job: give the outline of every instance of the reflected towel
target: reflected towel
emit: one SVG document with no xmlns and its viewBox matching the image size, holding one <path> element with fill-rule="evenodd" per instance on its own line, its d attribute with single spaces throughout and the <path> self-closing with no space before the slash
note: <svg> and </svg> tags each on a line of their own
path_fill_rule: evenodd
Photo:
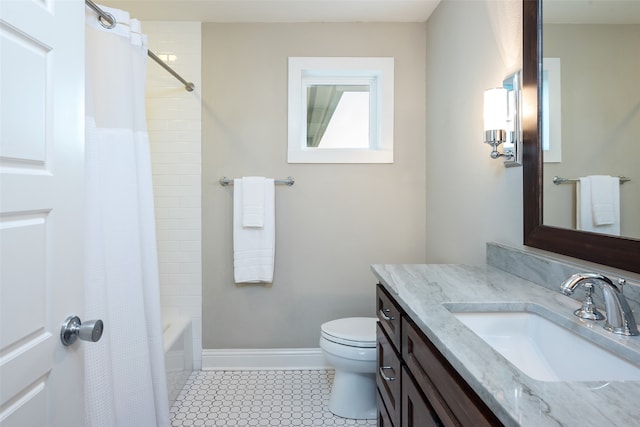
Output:
<svg viewBox="0 0 640 427">
<path fill-rule="evenodd" d="M 597 226 L 614 224 L 616 221 L 616 212 L 614 198 L 614 194 L 619 187 L 619 179 L 608 176 L 591 176 L 591 205 L 593 217 L 593 223 Z"/>
<path fill-rule="evenodd" d="M 233 243 L 234 251 L 234 278 L 236 283 L 272 283 L 273 279 L 275 248 L 275 196 L 273 179 L 264 179 L 264 215 L 262 227 L 243 227 L 243 215 L 242 211 L 243 201 L 243 179 L 234 179 Z"/>
<path fill-rule="evenodd" d="M 620 183 L 618 177 L 602 176 L 589 176 L 580 178 L 577 184 L 576 193 L 576 199 L 577 205 L 576 210 L 577 228 L 581 230 L 613 235 L 620 235 L 620 205 L 619 192 Z"/>
</svg>

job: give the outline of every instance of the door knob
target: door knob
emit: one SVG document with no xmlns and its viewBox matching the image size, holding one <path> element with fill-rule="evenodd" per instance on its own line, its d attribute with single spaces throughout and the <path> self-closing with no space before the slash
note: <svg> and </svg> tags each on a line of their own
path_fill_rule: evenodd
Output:
<svg viewBox="0 0 640 427">
<path fill-rule="evenodd" d="M 67 317 L 63 323 L 61 329 L 60 337 L 63 345 L 68 346 L 74 343 L 79 338 L 84 341 L 96 342 L 101 338 L 103 331 L 103 320 L 93 320 L 82 323 L 79 317 L 72 315 Z"/>
</svg>

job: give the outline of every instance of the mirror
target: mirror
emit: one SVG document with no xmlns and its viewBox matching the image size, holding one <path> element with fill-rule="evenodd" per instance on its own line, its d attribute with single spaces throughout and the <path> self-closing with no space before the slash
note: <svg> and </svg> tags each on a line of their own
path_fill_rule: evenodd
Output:
<svg viewBox="0 0 640 427">
<path fill-rule="evenodd" d="M 394 58 L 339 57 L 290 57 L 289 62 L 288 139 L 288 163 L 393 163 L 393 100 Z"/>
<path fill-rule="evenodd" d="M 587 160 L 583 158 L 576 161 L 570 158 L 576 150 L 586 152 L 586 142 L 588 130 L 586 114 L 573 111 L 576 101 L 571 101 L 564 85 L 582 82 L 580 86 L 576 86 L 572 91 L 584 95 L 595 91 L 593 85 L 604 86 L 619 79 L 617 74 L 606 78 L 599 76 L 597 83 L 587 83 L 582 80 L 591 66 L 583 64 L 577 73 L 569 74 L 571 60 L 560 57 L 562 76 L 561 118 L 562 152 L 561 163 L 545 163 L 542 150 L 543 120 L 545 112 L 542 106 L 542 88 L 545 51 L 543 8 L 566 7 L 566 16 L 574 19 L 582 14 L 582 10 L 574 8 L 583 1 L 523 0 L 523 95 L 524 189 L 524 243 L 530 246 L 634 272 L 640 273 L 640 240 L 629 231 L 629 236 L 620 236 L 575 230 L 573 225 L 552 219 L 550 212 L 554 209 L 551 192 L 555 190 L 569 191 L 571 184 L 565 184 L 549 188 L 548 183 L 564 164 L 576 163 L 575 168 L 561 172 L 565 178 L 573 178 L 593 174 L 629 174 L 632 180 L 619 189 L 623 204 L 631 203 L 626 193 L 633 185 L 638 186 L 639 178 L 634 181 L 633 171 L 638 167 L 612 172 L 601 169 L 577 169 L 595 164 L 600 168 L 605 163 L 601 157 L 605 151 L 619 151 L 613 140 L 623 134 L 616 129 L 603 130 L 597 144 L 593 144 L 598 151 Z M 639 121 L 638 91 L 634 96 L 629 96 L 629 86 L 638 87 L 637 72 L 636 78 L 627 82 L 624 92 L 617 95 L 619 103 L 624 96 L 627 114 L 618 115 L 617 121 Z M 589 49 L 597 47 L 599 39 L 582 34 L 572 43 L 586 42 Z M 592 121 L 604 122 L 609 114 L 609 110 L 594 114 Z M 595 107 L 604 102 L 601 98 L 595 101 L 582 100 L 584 106 Z M 607 1 L 608 5 L 627 3 L 640 12 L 639 2 L 623 2 Z M 565 195 L 560 202 L 570 206 L 575 203 L 575 198 Z M 614 7 L 599 9 L 601 15 L 609 16 Z M 594 65 L 602 59 L 591 54 L 587 58 Z M 637 49 L 640 42 L 636 35 L 633 56 L 637 58 Z M 565 149 L 569 144 L 582 143 L 577 149 Z M 630 152 L 624 155 L 635 161 L 639 156 Z M 603 6 L 600 2 L 585 1 L 585 5 Z M 635 213 L 629 221 L 638 220 L 637 207 Z M 631 144 L 638 147 L 637 134 Z M 555 34 L 555 38 L 565 38 L 566 34 Z M 612 67 L 622 59 L 617 55 Z M 572 31 L 584 31 L 576 25 Z M 547 27 L 550 34 L 556 30 L 552 27 Z M 603 92 L 609 97 L 613 89 Z M 564 52 L 556 51 L 553 55 L 559 55 Z M 573 110 L 566 114 L 568 106 Z M 570 118 L 575 113 L 577 118 Z"/>
</svg>

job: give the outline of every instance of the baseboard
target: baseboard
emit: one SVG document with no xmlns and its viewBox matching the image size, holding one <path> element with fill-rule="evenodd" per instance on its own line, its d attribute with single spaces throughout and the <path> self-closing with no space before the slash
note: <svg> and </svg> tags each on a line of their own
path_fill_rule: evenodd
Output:
<svg viewBox="0 0 640 427">
<path fill-rule="evenodd" d="M 291 349 L 286 348 L 282 349 L 203 349 L 202 354 L 202 370 L 262 370 L 266 369 L 281 370 L 302 370 L 325 369 L 331 368 L 326 363 L 322 350 L 319 348 L 297 348 Z"/>
</svg>

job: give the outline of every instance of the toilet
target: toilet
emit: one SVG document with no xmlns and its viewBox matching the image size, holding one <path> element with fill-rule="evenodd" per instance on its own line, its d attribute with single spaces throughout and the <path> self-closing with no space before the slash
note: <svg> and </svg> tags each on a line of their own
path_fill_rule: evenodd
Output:
<svg viewBox="0 0 640 427">
<path fill-rule="evenodd" d="M 320 346 L 328 364 L 335 368 L 335 374 L 329 402 L 329 410 L 334 414 L 343 418 L 356 419 L 377 419 L 375 374 L 376 368 L 376 318 L 354 317 L 334 320 L 321 324 L 321 331 Z"/>
</svg>

